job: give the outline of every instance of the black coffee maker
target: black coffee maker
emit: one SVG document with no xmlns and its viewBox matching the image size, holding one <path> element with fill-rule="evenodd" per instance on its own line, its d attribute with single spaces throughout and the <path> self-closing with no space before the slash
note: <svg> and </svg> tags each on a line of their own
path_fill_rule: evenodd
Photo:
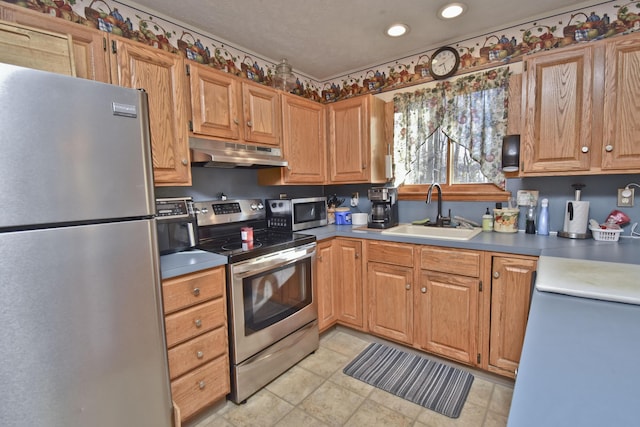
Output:
<svg viewBox="0 0 640 427">
<path fill-rule="evenodd" d="M 398 199 L 397 188 L 393 187 L 374 187 L 368 190 L 368 197 L 371 203 L 371 213 L 369 216 L 368 227 L 382 229 L 390 228 L 398 225 Z"/>
</svg>

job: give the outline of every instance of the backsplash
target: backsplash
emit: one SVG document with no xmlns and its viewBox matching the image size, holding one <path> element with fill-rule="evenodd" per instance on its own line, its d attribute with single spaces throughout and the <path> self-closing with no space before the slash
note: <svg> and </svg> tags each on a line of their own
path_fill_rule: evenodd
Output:
<svg viewBox="0 0 640 427">
<path fill-rule="evenodd" d="M 156 187 L 156 196 L 165 197 L 186 195 L 198 200 L 206 200 L 217 199 L 222 192 L 229 198 L 278 198 L 280 194 L 285 194 L 289 197 L 302 197 L 323 195 L 330 196 L 334 194 L 345 199 L 343 206 L 348 206 L 352 193 L 357 192 L 360 197 L 358 207 L 352 208 L 352 212 L 369 212 L 371 204 L 367 198 L 367 190 L 373 186 L 368 184 L 331 185 L 327 186 L 261 186 L 257 184 L 257 174 L 255 170 L 242 169 L 192 168 L 193 187 Z M 617 209 L 627 214 L 631 219 L 631 224 L 624 227 L 623 236 L 629 236 L 633 222 L 640 222 L 640 203 L 637 198 L 634 207 L 625 208 L 617 207 L 617 189 L 631 183 L 640 184 L 640 174 L 629 174 L 625 175 L 609 175 L 544 177 L 513 179 L 507 179 L 507 190 L 514 194 L 519 190 L 538 190 L 541 198 L 549 198 L 550 228 L 552 232 L 562 229 L 564 217 L 565 201 L 574 199 L 574 191 L 571 185 L 575 183 L 585 184 L 581 199 L 590 202 L 590 217 L 602 223 L 613 209 Z M 495 207 L 495 202 L 453 202 L 443 201 L 443 214 L 447 214 L 450 208 L 453 215 L 461 216 L 479 223 L 487 207 L 491 209 Z M 399 201 L 399 222 L 409 222 L 427 217 L 436 218 L 436 203 L 428 205 L 421 201 Z M 525 208 L 522 208 L 519 220 L 519 229 L 524 230 Z"/>
</svg>

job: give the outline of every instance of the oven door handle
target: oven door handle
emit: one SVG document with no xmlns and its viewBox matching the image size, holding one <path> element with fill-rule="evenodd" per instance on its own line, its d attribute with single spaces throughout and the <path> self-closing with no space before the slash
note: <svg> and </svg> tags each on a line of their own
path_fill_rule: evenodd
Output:
<svg viewBox="0 0 640 427">
<path fill-rule="evenodd" d="M 310 244 L 263 256 L 235 264 L 231 264 L 231 273 L 234 278 L 243 278 L 256 275 L 271 270 L 277 269 L 294 263 L 305 258 L 311 257 L 315 255 L 316 247 L 316 243 Z"/>
</svg>

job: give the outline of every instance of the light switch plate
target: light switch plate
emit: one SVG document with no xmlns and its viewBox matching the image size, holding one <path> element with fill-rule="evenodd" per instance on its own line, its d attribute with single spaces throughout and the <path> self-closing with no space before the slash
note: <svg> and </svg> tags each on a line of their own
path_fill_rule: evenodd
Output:
<svg viewBox="0 0 640 427">
<path fill-rule="evenodd" d="M 619 207 L 634 207 L 634 188 L 627 189 L 623 188 L 618 188 L 617 205 Z"/>
</svg>

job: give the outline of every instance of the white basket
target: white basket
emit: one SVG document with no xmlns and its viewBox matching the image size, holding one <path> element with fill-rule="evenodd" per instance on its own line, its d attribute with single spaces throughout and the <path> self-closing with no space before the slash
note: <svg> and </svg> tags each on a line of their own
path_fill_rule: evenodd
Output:
<svg viewBox="0 0 640 427">
<path fill-rule="evenodd" d="M 597 241 L 618 241 L 621 234 L 623 230 L 621 229 L 617 230 L 611 229 L 606 229 L 594 228 L 590 226 L 589 228 L 592 233 L 593 239 Z"/>
</svg>

